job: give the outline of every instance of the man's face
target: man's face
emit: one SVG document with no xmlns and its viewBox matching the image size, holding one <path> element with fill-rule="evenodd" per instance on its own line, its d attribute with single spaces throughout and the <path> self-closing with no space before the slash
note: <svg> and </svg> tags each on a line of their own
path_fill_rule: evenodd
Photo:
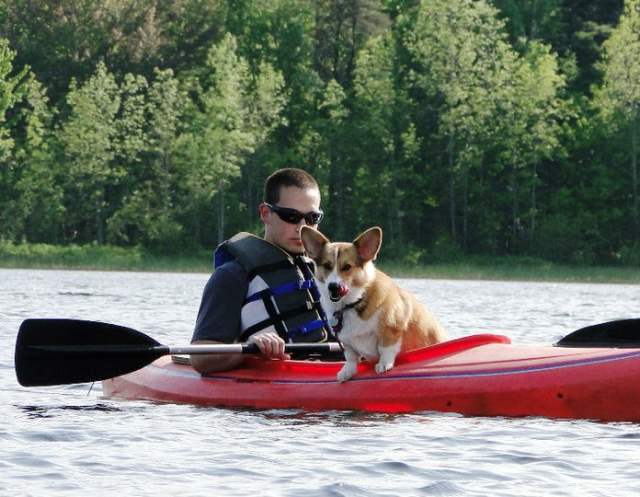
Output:
<svg viewBox="0 0 640 497">
<path fill-rule="evenodd" d="M 280 218 L 277 213 L 271 210 L 264 202 L 259 208 L 261 219 L 265 226 L 265 238 L 266 240 L 279 246 L 289 252 L 295 254 L 302 254 L 304 250 L 300 236 L 300 228 L 307 223 L 303 218 L 296 224 L 287 223 Z M 293 186 L 288 187 L 281 187 L 279 199 L 275 206 L 294 209 L 304 214 L 315 211 L 319 211 L 320 207 L 320 192 L 316 189 L 303 189 Z M 310 225 L 315 228 L 318 225 Z"/>
</svg>

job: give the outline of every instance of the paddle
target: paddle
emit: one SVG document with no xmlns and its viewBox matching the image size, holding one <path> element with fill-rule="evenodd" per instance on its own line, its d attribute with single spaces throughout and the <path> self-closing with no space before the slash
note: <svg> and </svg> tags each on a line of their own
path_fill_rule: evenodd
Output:
<svg viewBox="0 0 640 497">
<path fill-rule="evenodd" d="M 27 319 L 22 323 L 18 335 L 15 352 L 15 368 L 19 383 L 24 386 L 38 386 L 88 382 L 101 380 L 132 372 L 145 366 L 161 356 L 172 354 L 186 354 L 235 353 L 251 354 L 260 352 L 255 344 L 218 344 L 169 347 L 134 329 L 102 322 L 66 319 Z M 640 347 L 640 319 L 625 319 L 598 324 L 576 330 L 557 342 L 555 346 L 568 347 Z M 308 344 L 286 344 L 286 352 L 315 353 L 339 352 L 341 346 L 336 343 Z"/>
<path fill-rule="evenodd" d="M 585 327 L 575 331 L 564 337 L 556 343 L 556 346 L 567 347 L 605 347 L 628 348 L 640 348 L 640 319 L 626 319 L 607 322 Z"/>
<path fill-rule="evenodd" d="M 141 368 L 162 356 L 172 354 L 228 354 L 236 353 L 251 354 L 260 353 L 256 344 L 218 344 L 169 347 L 138 331 L 130 328 L 102 322 L 67 319 L 26 319 L 20 327 L 15 347 L 15 366 L 18 382 L 24 386 L 43 386 L 97 381 L 125 374 Z M 339 343 L 297 343 L 285 345 L 286 352 L 313 353 L 337 352 L 341 349 Z"/>
</svg>

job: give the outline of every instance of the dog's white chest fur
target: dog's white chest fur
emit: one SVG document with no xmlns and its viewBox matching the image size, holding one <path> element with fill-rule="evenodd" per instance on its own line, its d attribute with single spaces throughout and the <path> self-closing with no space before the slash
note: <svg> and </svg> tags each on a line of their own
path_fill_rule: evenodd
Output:
<svg viewBox="0 0 640 497">
<path fill-rule="evenodd" d="M 362 320 L 355 309 L 349 309 L 343 312 L 343 318 L 342 328 L 339 337 L 344 346 L 352 349 L 359 355 L 370 361 L 374 361 L 379 357 L 378 340 L 378 331 L 380 310 L 378 310 L 367 320 Z"/>
<path fill-rule="evenodd" d="M 350 379 L 356 373 L 359 360 L 363 357 L 371 362 L 377 361 L 374 368 L 377 373 L 382 373 L 392 368 L 396 357 L 401 348 L 401 339 L 392 345 L 386 347 L 382 346 L 379 328 L 379 321 L 382 310 L 378 309 L 368 320 L 361 319 L 355 310 L 347 310 L 343 315 L 343 325 L 339 337 L 344 346 L 345 356 L 346 361 L 343 367 L 339 372 L 337 376 L 338 381 L 342 382 Z"/>
</svg>

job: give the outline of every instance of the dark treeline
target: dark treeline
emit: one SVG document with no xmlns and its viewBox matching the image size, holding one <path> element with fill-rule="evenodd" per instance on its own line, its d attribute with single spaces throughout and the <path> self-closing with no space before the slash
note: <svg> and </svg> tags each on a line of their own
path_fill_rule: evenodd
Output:
<svg viewBox="0 0 640 497">
<path fill-rule="evenodd" d="M 142 247 L 165 254 L 209 247 L 238 230 L 260 231 L 256 213 L 264 177 L 277 168 L 294 165 L 311 171 L 321 183 L 326 220 L 321 229 L 334 239 L 350 239 L 363 228 L 377 224 L 385 230 L 385 254 L 416 262 L 453 259 L 464 254 L 525 255 L 572 263 L 640 264 L 640 223 L 637 161 L 640 112 L 640 0 L 332 0 L 0 0 L 0 239 L 13 242 L 92 243 Z"/>
</svg>

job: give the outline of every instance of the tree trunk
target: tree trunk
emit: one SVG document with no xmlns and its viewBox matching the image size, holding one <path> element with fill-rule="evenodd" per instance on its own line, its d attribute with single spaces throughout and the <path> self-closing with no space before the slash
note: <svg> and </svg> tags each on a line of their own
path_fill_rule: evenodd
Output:
<svg viewBox="0 0 640 497">
<path fill-rule="evenodd" d="M 220 182 L 219 185 L 218 197 L 219 201 L 218 210 L 218 227 L 217 231 L 218 245 L 224 241 L 225 207 L 225 186 L 223 182 Z"/>
<path fill-rule="evenodd" d="M 517 187 L 517 166 L 514 160 L 512 164 L 511 181 L 512 205 L 512 251 L 516 251 L 517 247 L 518 214 Z"/>
<path fill-rule="evenodd" d="M 334 227 L 334 231 L 336 239 L 343 240 L 345 235 L 343 219 L 344 215 L 344 201 L 343 197 L 344 185 L 343 171 L 339 164 L 339 161 L 334 151 L 334 147 L 330 145 L 330 187 L 331 209 L 332 217 L 331 221 Z"/>
<path fill-rule="evenodd" d="M 531 206 L 530 229 L 530 242 L 533 242 L 535 235 L 537 219 L 537 178 L 538 160 L 535 156 L 533 163 L 533 178 L 531 190 Z"/>
<path fill-rule="evenodd" d="M 638 137 L 638 121 L 640 117 L 635 117 L 632 122 L 632 156 L 631 160 L 633 197 L 633 208 L 634 240 L 636 241 L 640 240 L 640 228 L 639 209 L 638 186 L 637 158 L 638 152 L 638 143 L 637 145 Z"/>
<path fill-rule="evenodd" d="M 254 200 L 254 191 L 253 174 L 248 170 L 246 174 L 247 182 L 246 198 L 247 204 L 247 222 L 249 226 L 254 224 L 257 208 L 256 204 Z"/>
<path fill-rule="evenodd" d="M 385 195 L 389 203 L 389 208 L 386 209 L 386 218 L 385 239 L 385 243 L 389 243 L 391 245 L 395 245 L 396 238 L 395 231 L 395 227 L 397 216 L 397 211 L 394 198 L 395 194 L 394 190 L 395 178 L 392 177 L 391 185 L 386 189 Z"/>
<path fill-rule="evenodd" d="M 462 226 L 463 234 L 462 232 L 463 240 L 463 250 L 466 251 L 468 246 L 468 203 L 468 171 L 465 167 L 463 179 L 463 228 Z"/>
<path fill-rule="evenodd" d="M 104 232 L 102 207 L 104 195 L 104 192 L 98 191 L 96 196 L 95 205 L 95 218 L 96 226 L 97 242 L 100 246 L 104 244 Z"/>
<path fill-rule="evenodd" d="M 387 210 L 388 212 L 388 220 L 390 228 L 390 240 L 393 245 L 401 239 L 402 214 L 398 197 L 397 175 L 395 173 L 398 169 L 398 153 L 399 141 L 394 138 L 394 145 L 390 170 L 395 172 L 391 175 L 391 189 L 389 198 L 390 200 L 391 208 Z"/>
<path fill-rule="evenodd" d="M 454 159 L 454 142 L 453 133 L 451 132 L 448 139 L 448 144 L 447 148 L 448 156 L 449 174 L 450 172 L 449 181 L 449 204 L 450 226 L 452 239 L 455 241 L 457 239 L 456 234 L 456 219 L 455 182 Z"/>
</svg>

